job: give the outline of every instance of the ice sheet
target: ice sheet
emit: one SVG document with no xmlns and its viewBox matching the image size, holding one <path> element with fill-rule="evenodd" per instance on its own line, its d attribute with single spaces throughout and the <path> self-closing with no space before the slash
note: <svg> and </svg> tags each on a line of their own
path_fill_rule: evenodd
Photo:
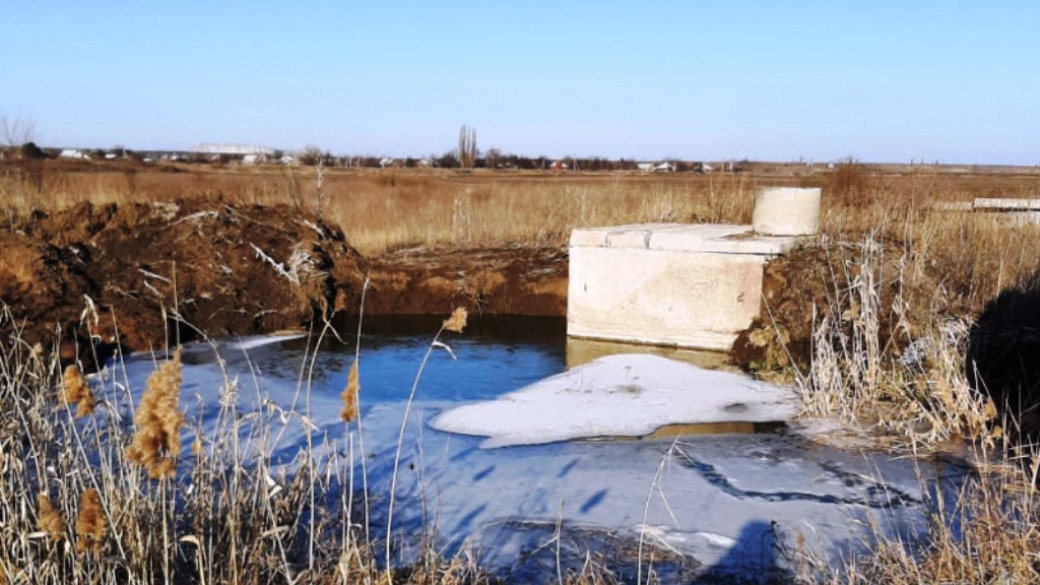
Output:
<svg viewBox="0 0 1040 585">
<path fill-rule="evenodd" d="M 619 436 L 623 437 L 644 436 L 665 425 L 686 423 L 763 422 L 788 420 L 795 415 L 799 405 L 797 396 L 791 388 L 759 382 L 739 373 L 711 370 L 653 355 L 623 354 L 600 358 L 496 399 L 457 407 L 435 418 L 430 425 L 441 431 L 489 437 L 481 446 L 485 448 L 541 444 L 581 438 Z"/>
</svg>

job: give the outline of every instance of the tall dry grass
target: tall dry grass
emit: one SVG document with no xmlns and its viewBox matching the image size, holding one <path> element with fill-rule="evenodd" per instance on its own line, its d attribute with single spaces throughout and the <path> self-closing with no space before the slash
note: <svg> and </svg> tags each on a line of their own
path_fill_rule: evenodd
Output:
<svg viewBox="0 0 1040 585">
<path fill-rule="evenodd" d="M 225 375 L 223 385 L 206 393 L 219 403 L 217 418 L 204 432 L 201 420 L 183 420 L 179 351 L 160 363 L 136 405 L 120 365 L 99 376 L 65 375 L 57 360 L 44 360 L 32 347 L 16 338 L 0 343 L 0 409 L 7 414 L 0 428 L 0 581 L 6 583 L 202 583 L 271 584 L 340 583 L 357 584 L 400 583 L 459 585 L 489 581 L 467 550 L 446 559 L 428 544 L 417 562 L 390 558 L 394 571 L 388 575 L 380 553 L 383 544 L 372 539 L 355 492 L 364 485 L 352 471 L 365 456 L 355 448 L 360 425 L 345 428 L 343 437 L 309 441 L 293 460 L 275 468 L 272 461 L 280 433 L 288 429 L 310 429 L 309 410 L 285 405 L 248 412 L 240 410 L 236 397 L 242 391 L 260 393 L 259 387 L 239 388 L 237 379 Z M 96 401 L 94 411 L 77 418 L 63 389 L 71 383 L 85 382 Z M 301 392 L 311 393 L 309 373 L 300 371 Z M 180 451 L 185 438 L 193 438 L 190 454 Z M 8 307 L 2 307 L 0 319 L 13 319 Z M 347 454 L 349 458 L 322 456 L 320 452 Z M 315 355 L 309 351 L 306 363 L 312 365 Z"/>
</svg>

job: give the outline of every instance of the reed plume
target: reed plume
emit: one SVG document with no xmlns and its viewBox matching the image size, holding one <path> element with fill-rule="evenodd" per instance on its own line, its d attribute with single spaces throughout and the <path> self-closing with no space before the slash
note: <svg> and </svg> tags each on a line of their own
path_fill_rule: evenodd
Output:
<svg viewBox="0 0 1040 585">
<path fill-rule="evenodd" d="M 442 326 L 444 330 L 461 333 L 466 325 L 468 315 L 467 311 L 463 306 L 455 309 L 450 317 L 444 321 Z"/>
<path fill-rule="evenodd" d="M 38 529 L 46 533 L 53 540 L 59 540 L 63 538 L 66 526 L 64 521 L 60 514 L 53 506 L 47 495 L 41 493 L 37 495 L 38 509 Z"/>
<path fill-rule="evenodd" d="M 76 409 L 75 417 L 78 419 L 93 413 L 95 404 L 95 399 L 85 378 L 76 365 L 72 364 L 65 369 L 60 400 L 62 404 L 70 407 L 75 405 Z"/>
<path fill-rule="evenodd" d="M 176 461 L 181 449 L 179 434 L 184 415 L 177 409 L 181 384 L 181 348 L 178 347 L 171 360 L 163 364 L 148 379 L 145 392 L 134 416 L 134 422 L 137 427 L 131 442 L 125 453 L 128 460 L 142 465 L 147 468 L 152 479 L 171 478 L 176 477 Z"/>
<path fill-rule="evenodd" d="M 358 415 L 358 391 L 360 390 L 358 370 L 358 363 L 356 358 L 349 371 L 347 384 L 341 394 L 341 398 L 343 403 L 343 409 L 340 416 L 343 421 L 348 423 L 354 420 Z"/>
<path fill-rule="evenodd" d="M 75 549 L 80 552 L 86 551 L 99 552 L 102 547 L 106 532 L 103 512 L 100 497 L 96 489 L 90 488 L 83 492 L 80 502 L 80 510 L 76 525 L 76 531 L 78 538 Z"/>
</svg>

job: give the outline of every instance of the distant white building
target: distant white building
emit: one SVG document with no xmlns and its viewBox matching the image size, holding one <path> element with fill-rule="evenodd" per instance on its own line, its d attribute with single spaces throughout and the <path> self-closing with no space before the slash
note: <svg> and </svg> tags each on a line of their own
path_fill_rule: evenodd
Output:
<svg viewBox="0 0 1040 585">
<path fill-rule="evenodd" d="M 434 166 L 434 163 L 432 159 L 427 157 L 423 157 L 417 161 L 417 166 L 424 168 L 430 168 Z"/>
<path fill-rule="evenodd" d="M 234 155 L 238 156 L 255 155 L 273 156 L 276 152 L 275 149 L 256 145 L 232 144 L 208 143 L 200 143 L 193 146 L 190 152 L 199 154 L 222 155 Z"/>
<path fill-rule="evenodd" d="M 381 168 L 393 167 L 397 165 L 397 159 L 386 157 L 388 158 L 382 158 L 379 162 Z"/>
<path fill-rule="evenodd" d="M 639 171 L 648 172 L 652 171 L 654 168 L 654 163 L 650 162 L 637 163 L 637 168 Z"/>
<path fill-rule="evenodd" d="M 280 161 L 283 165 L 292 166 L 299 166 L 299 160 L 294 156 L 286 154 L 281 157 Z"/>
<path fill-rule="evenodd" d="M 658 172 L 675 172 L 676 166 L 669 162 L 665 162 L 660 164 L 653 167 L 653 171 Z"/>
<path fill-rule="evenodd" d="M 248 154 L 243 157 L 242 162 L 243 165 L 251 165 L 262 164 L 267 162 L 267 157 L 263 154 Z"/>
<path fill-rule="evenodd" d="M 59 154 L 59 158 L 72 159 L 86 160 L 90 160 L 92 158 L 90 156 L 82 151 L 74 149 L 65 149 Z"/>
</svg>

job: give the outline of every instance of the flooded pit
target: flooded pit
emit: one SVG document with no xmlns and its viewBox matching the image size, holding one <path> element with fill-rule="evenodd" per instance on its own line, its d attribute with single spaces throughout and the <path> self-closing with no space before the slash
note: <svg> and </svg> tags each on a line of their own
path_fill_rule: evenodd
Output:
<svg viewBox="0 0 1040 585">
<path fill-rule="evenodd" d="M 620 572 L 631 571 L 637 556 L 628 554 L 639 539 L 667 554 L 675 574 L 781 570 L 784 562 L 776 552 L 801 538 L 822 558 L 832 563 L 860 543 L 871 521 L 893 534 L 909 535 L 922 525 L 928 494 L 943 471 L 876 453 L 854 453 L 809 441 L 782 422 L 733 420 L 706 424 L 668 424 L 632 440 L 579 440 L 486 449 L 484 438 L 436 431 L 429 422 L 462 405 L 490 403 L 576 366 L 571 357 L 590 350 L 567 341 L 562 320 L 513 318 L 479 320 L 462 335 L 443 338 L 457 359 L 438 348 L 431 356 L 418 386 L 402 450 L 394 529 L 418 538 L 422 531 L 424 497 L 444 550 L 451 553 L 468 540 L 478 549 L 482 563 L 503 575 L 525 580 L 538 571 L 548 528 L 560 525 L 575 563 L 582 562 L 581 545 L 611 554 Z M 217 424 L 225 375 L 236 381 L 235 404 L 245 419 L 251 413 L 305 408 L 306 385 L 299 382 L 303 370 L 312 378 L 308 419 L 323 458 L 358 462 L 356 426 L 348 430 L 339 419 L 340 398 L 354 354 L 352 329 L 341 327 L 342 342 L 328 335 L 310 369 L 314 338 L 257 338 L 223 342 L 216 349 L 199 344 L 185 349 L 181 402 L 189 421 L 198 421 L 206 434 Z M 408 394 L 440 319 L 366 320 L 360 350 L 360 399 L 371 494 L 387 494 L 397 438 Z M 272 461 L 288 465 L 306 442 L 306 427 L 296 418 L 273 418 L 277 440 L 271 447 Z M 154 366 L 150 356 L 138 355 L 127 360 L 126 372 L 136 400 Z M 742 417 L 741 402 L 726 402 L 720 410 L 725 416 Z M 629 397 L 642 381 L 622 383 L 616 394 Z M 373 510 L 374 526 L 385 525 L 385 511 Z M 608 356 L 603 344 L 593 344 L 597 360 Z"/>
</svg>

